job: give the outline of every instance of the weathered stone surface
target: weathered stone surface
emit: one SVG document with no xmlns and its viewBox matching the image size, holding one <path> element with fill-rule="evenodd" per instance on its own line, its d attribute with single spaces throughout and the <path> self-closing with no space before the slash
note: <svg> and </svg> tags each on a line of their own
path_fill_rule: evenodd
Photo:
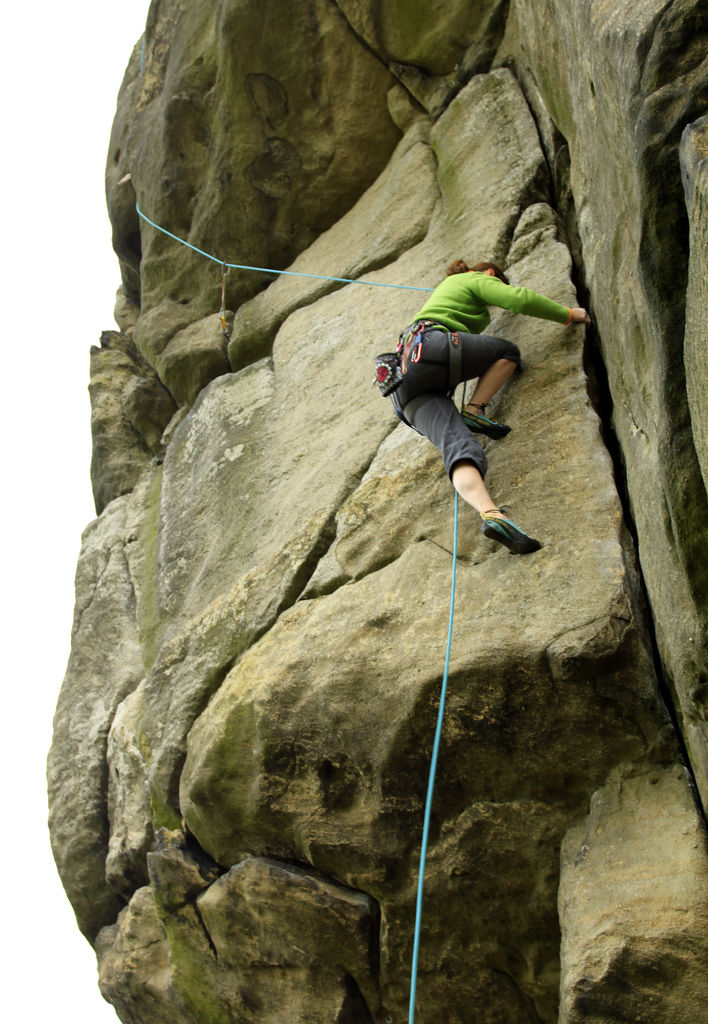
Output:
<svg viewBox="0 0 708 1024">
<path fill-rule="evenodd" d="M 449 254 L 466 253 L 472 258 L 504 261 L 520 213 L 533 202 L 547 199 L 548 173 L 534 122 L 517 82 L 506 69 L 499 69 L 487 75 L 475 77 L 454 100 L 435 124 L 431 139 L 438 161 L 438 178 L 444 198 L 444 218 L 438 219 L 431 232 L 443 263 Z"/>
<path fill-rule="evenodd" d="M 708 525 L 706 494 L 692 438 L 683 350 L 688 235 L 678 151 L 683 128 L 708 108 L 708 9 L 696 0 L 592 3 L 581 0 L 517 0 L 511 12 L 518 25 L 519 64 L 535 78 L 545 105 L 568 144 L 570 185 L 575 201 L 587 285 L 590 292 L 613 403 L 612 421 L 621 450 L 642 568 L 650 600 L 661 658 L 679 707 L 703 801 L 708 801 L 708 742 L 702 681 L 708 676 L 705 554 Z"/>
<path fill-rule="evenodd" d="M 154 360 L 159 374 L 180 406 L 193 404 L 200 391 L 213 379 L 230 371 L 230 366 L 227 354 L 227 344 L 218 313 L 178 330 L 160 353 L 155 355 Z M 225 318 L 227 331 L 231 326 L 232 318 L 230 314 Z M 160 317 L 153 317 L 148 313 L 144 319 L 148 323 Z"/>
<path fill-rule="evenodd" d="M 116 293 L 116 301 L 114 309 L 114 317 L 122 333 L 127 334 L 132 334 L 140 312 L 139 302 L 132 296 L 128 292 L 125 286 L 121 284 Z"/>
<path fill-rule="evenodd" d="M 686 301 L 686 332 L 684 350 L 686 385 L 694 441 L 705 484 L 708 488 L 708 415 L 706 409 L 706 395 L 708 391 L 708 353 L 706 348 L 704 319 L 708 301 L 708 114 L 686 128 L 682 137 L 681 158 L 685 196 L 690 222 L 690 249 L 689 276 Z"/>
<path fill-rule="evenodd" d="M 126 507 L 129 497 L 115 499 L 101 517 L 85 530 L 76 579 L 76 604 L 70 657 L 55 716 L 53 744 L 48 757 L 49 820 L 53 852 L 62 881 L 72 903 L 81 930 L 92 940 L 101 927 L 114 921 L 122 903 L 105 883 L 105 860 L 107 852 L 106 792 L 107 788 L 106 746 L 108 731 L 119 703 L 137 686 L 144 673 L 135 622 L 135 596 L 124 553 Z"/>
<path fill-rule="evenodd" d="M 478 0 L 472 11 L 466 0 L 456 0 L 445 5 L 443 18 L 438 4 L 398 0 L 382 5 L 365 0 L 337 0 L 337 4 L 355 30 L 388 64 L 391 69 L 422 105 L 435 115 L 439 114 L 454 95 L 474 74 L 487 71 L 503 34 L 508 8 L 504 0 Z"/>
<path fill-rule="evenodd" d="M 377 1005 L 375 959 L 378 913 L 374 900 L 299 867 L 266 859 L 248 858 L 217 879 L 212 869 L 196 860 L 181 834 L 161 832 L 158 850 L 149 856 L 151 887 L 139 889 L 114 926 L 102 930 L 97 941 L 101 989 L 122 1018 L 139 1024 L 173 1018 L 229 1024 L 232 1020 L 281 1022 L 286 1008 L 289 1018 L 327 1024 L 333 1021 L 372 1021 L 366 1005 Z"/>
<path fill-rule="evenodd" d="M 416 3 L 413 7 L 404 0 L 395 0 L 384 7 L 365 0 L 337 0 L 337 6 L 342 10 L 353 27 L 385 60 L 414 65 L 424 68 L 434 75 L 445 75 L 452 72 L 470 46 L 475 42 L 479 45 L 494 46 L 488 32 L 489 12 L 503 6 L 496 0 L 487 0 L 477 5 L 472 18 L 466 0 L 455 0 L 447 6 L 444 19 L 440 17 L 440 11 L 437 4 Z"/>
<path fill-rule="evenodd" d="M 110 832 L 106 862 L 106 880 L 115 892 L 129 897 L 138 887 L 147 883 L 146 856 L 153 847 L 154 841 L 145 756 L 140 747 L 139 719 L 141 712 L 144 681 L 118 706 L 109 732 L 106 758 L 108 766 L 108 783 L 107 804 Z"/>
<path fill-rule="evenodd" d="M 422 811 L 448 624 L 453 497 L 436 450 L 400 425 L 371 386 L 371 355 L 390 348 L 425 296 L 413 292 L 283 277 L 249 302 L 262 280 L 229 274 L 228 303 L 236 310 L 229 366 L 217 324 L 221 269 L 136 222 L 133 190 L 178 234 L 228 257 L 248 251 L 248 263 L 300 255 L 290 269 L 432 288 L 452 257 L 499 260 L 513 279 L 569 305 L 576 305 L 568 238 L 600 332 L 586 352 L 583 330 L 499 313 L 488 330 L 519 342 L 527 367 L 499 395 L 490 412 L 514 427 L 507 439 L 487 445 L 490 489 L 545 546 L 531 558 L 514 558 L 481 536 L 476 515 L 460 509 L 455 631 L 427 869 L 416 1020 L 551 1023 L 560 1018 L 608 1024 L 648 1008 L 658 1020 L 697 1022 L 704 1007 L 707 950 L 705 843 L 671 721 L 661 699 L 638 566 L 583 370 L 589 351 L 604 352 L 658 644 L 699 783 L 704 745 L 701 481 L 687 415 L 697 407 L 688 369 L 702 315 L 699 152 L 683 158 L 692 228 L 685 395 L 681 368 L 687 237 L 677 149 L 686 116 L 695 122 L 705 92 L 704 13 L 688 0 L 560 4 L 550 0 L 436 9 L 396 4 L 384 12 L 354 0 L 257 10 L 250 0 L 187 5 L 169 0 L 151 10 L 142 70 L 137 50 L 128 71 L 109 157 L 110 202 L 124 275 L 121 321 L 131 331 L 129 303 L 143 298 L 134 337 L 183 406 L 158 438 L 158 456 L 142 469 L 131 494 L 109 504 L 93 530 L 122 572 L 103 570 L 89 544 L 79 576 L 94 581 L 62 695 L 50 768 L 53 838 L 62 876 L 87 935 L 128 907 L 98 938 L 102 988 L 127 1023 L 146 1021 L 360 1024 L 406 1019 Z M 352 63 L 350 83 L 333 96 L 331 57 Z M 245 25 L 263 38 L 248 48 L 227 45 Z M 506 21 L 493 73 L 467 77 L 490 60 Z M 319 30 L 317 68 L 304 59 Z"/>
<path fill-rule="evenodd" d="M 89 388 L 91 400 L 92 459 L 91 474 L 95 505 L 99 514 L 112 499 L 133 489 L 142 472 L 160 449 L 161 436 L 176 408 L 174 399 L 163 386 L 150 366 L 140 355 L 133 342 L 128 336 L 114 332 L 104 332 L 101 337 L 101 347 L 91 347 L 91 378 Z"/>
<path fill-rule="evenodd" d="M 479 1000 L 477 969 L 485 964 L 490 945 L 512 950 L 519 963 L 535 960 L 533 949 L 542 949 L 543 976 L 511 970 L 515 985 L 536 1008 L 553 1004 L 558 979 L 552 964 L 558 941 L 553 871 L 548 858 L 596 779 L 599 783 L 612 761 L 658 756 L 649 752 L 663 726 L 656 696 L 645 688 L 650 669 L 636 642 L 627 596 L 612 590 L 611 579 L 621 580 L 621 548 L 616 544 L 593 552 L 597 609 L 588 604 L 589 581 L 585 572 L 562 571 L 553 557 L 521 578 L 495 554 L 459 565 L 458 608 L 475 607 L 474 627 L 456 633 L 451 671 L 454 689 L 448 708 L 436 794 L 434 836 L 445 826 L 454 834 L 454 856 L 441 857 L 446 890 L 434 883 L 432 936 L 422 964 L 424 1006 L 441 999 L 455 1021 L 460 1007 Z M 443 651 L 450 558 L 437 544 L 414 543 L 397 562 L 325 598 L 298 604 L 241 660 L 191 732 L 180 801 L 189 829 L 216 860 L 227 865 L 252 852 L 310 864 L 376 897 L 388 927 L 381 940 L 382 1002 L 403 1013 L 414 895 L 414 869 L 440 664 L 432 658 L 422 665 L 416 651 Z M 484 831 L 462 826 L 458 816 L 477 803 L 483 805 L 493 831 L 506 832 L 517 859 L 516 891 L 535 893 L 531 904 L 517 911 L 529 924 L 521 935 L 508 923 L 496 880 L 484 888 Z M 463 951 L 467 968 L 451 969 L 449 986 L 438 973 L 440 949 Z M 530 611 L 532 596 L 561 615 L 569 631 L 562 634 Z M 468 883 L 459 889 L 449 879 L 451 859 Z M 528 833 L 537 829 L 548 838 L 529 850 Z M 504 824 L 509 802 L 517 802 L 513 827 Z M 468 916 L 471 888 L 475 891 L 475 917 Z M 479 943 L 479 960 L 469 951 Z"/>
<path fill-rule="evenodd" d="M 284 1005 L 293 1019 L 305 1019 L 322 1024 L 337 1020 L 370 1020 L 366 1006 L 377 1007 L 376 950 L 379 924 L 376 904 L 369 897 L 295 866 L 266 859 L 250 858 L 236 865 L 197 898 L 197 907 L 220 961 L 227 966 L 237 998 L 234 1008 L 242 1019 L 277 1023 L 282 1020 Z M 274 975 L 276 983 L 264 984 L 266 975 Z"/>
<path fill-rule="evenodd" d="M 233 662 L 297 597 L 330 540 L 335 510 L 355 485 L 391 426 L 388 411 L 370 388 L 361 401 L 344 406 L 331 380 L 344 379 L 351 358 L 337 295 L 322 301 L 315 325 L 305 313 L 293 315 L 278 335 L 273 357 L 236 374 L 223 377 L 203 392 L 189 417 L 179 427 L 165 459 L 161 492 L 155 613 L 161 638 L 145 692 L 145 711 L 141 727 L 149 739 L 151 783 L 155 805 L 176 808 L 176 784 L 188 729 Z M 321 396 L 315 409 L 292 400 L 303 390 L 305 380 L 310 393 Z M 307 346 L 300 343 L 307 322 Z"/>
<path fill-rule="evenodd" d="M 219 0 L 199 5 L 171 0 L 151 6 L 142 48 L 136 48 L 121 89 L 107 163 L 106 184 L 116 246 L 129 294 L 140 295 L 141 315 L 134 332 L 142 350 L 153 363 L 174 333 L 219 309 L 220 269 L 139 220 L 134 208 L 136 198 L 147 217 L 217 258 L 252 265 L 282 268 L 351 206 L 384 168 L 399 135 L 387 112 L 386 93 L 396 79 L 355 35 L 331 0 L 312 0 L 295 6 L 284 0 L 264 6 L 256 0 Z M 229 276 L 229 307 L 234 308 L 262 285 L 252 274 L 235 273 Z M 132 178 L 126 185 L 117 184 L 128 171 Z"/>
<path fill-rule="evenodd" d="M 337 515 L 337 533 L 331 552 L 345 580 L 360 578 L 396 560 L 411 543 L 430 539 L 450 548 L 449 519 L 451 498 L 449 485 L 441 469 L 439 453 L 424 438 L 412 436 L 406 425 L 400 425 L 380 446 L 375 459 L 356 490 L 341 507 Z M 310 586 L 317 588 L 317 573 Z"/>
<path fill-rule="evenodd" d="M 99 964 L 99 984 L 103 995 L 114 1007 L 120 1019 L 135 1024 L 174 1024 L 177 1009 L 171 995 L 169 981 L 169 949 L 165 933 L 158 916 L 153 892 L 149 885 L 137 890 L 126 908 L 121 911 L 115 924 L 102 929 L 97 937 L 96 948 Z"/>
<path fill-rule="evenodd" d="M 685 128 L 681 136 L 680 151 L 681 170 L 685 200 L 690 222 L 694 213 L 694 203 L 698 177 L 701 173 L 703 161 L 708 158 L 708 113 Z"/>
<path fill-rule="evenodd" d="M 401 141 L 384 171 L 353 208 L 297 258 L 290 269 L 295 274 L 312 274 L 354 279 L 394 259 L 423 239 L 427 233 L 432 212 L 440 196 L 437 180 L 435 159 L 429 144 L 430 125 L 426 118 L 417 117 Z M 336 282 L 282 275 L 263 292 L 241 306 L 235 315 L 229 352 L 232 366 L 236 369 L 269 353 L 277 330 L 289 314 L 337 288 Z"/>
<path fill-rule="evenodd" d="M 616 773 L 594 794 L 586 823 L 571 830 L 564 841 L 559 904 L 562 931 L 563 980 L 559 1021 L 563 1024 L 589 1021 L 593 1024 L 612 1024 L 619 1020 L 651 1020 L 653 1024 L 697 1024 L 705 1018 L 704 983 L 708 962 L 705 936 L 708 932 L 708 855 L 704 822 L 699 817 L 681 768 Z"/>
<path fill-rule="evenodd" d="M 708 117 L 704 117 L 687 128 L 682 139 L 682 166 L 685 177 L 685 196 L 690 219 L 690 253 L 686 307 L 686 326 L 683 352 L 686 387 L 692 430 L 692 443 L 701 468 L 704 486 L 708 488 L 708 419 L 706 411 L 706 396 L 708 392 L 708 358 L 705 341 L 705 326 L 708 301 Z M 685 740 L 698 778 L 704 801 L 708 768 L 708 692 L 706 688 L 708 676 L 704 660 L 703 633 L 697 628 L 687 639 L 687 647 L 683 652 L 683 677 L 680 685 L 676 685 L 677 702 L 680 706 Z M 704 592 L 697 589 L 697 601 Z"/>
</svg>

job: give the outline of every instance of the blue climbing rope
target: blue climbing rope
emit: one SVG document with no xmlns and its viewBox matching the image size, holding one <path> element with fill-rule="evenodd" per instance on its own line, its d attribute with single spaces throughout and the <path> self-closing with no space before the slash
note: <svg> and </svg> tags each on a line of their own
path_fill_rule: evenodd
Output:
<svg viewBox="0 0 708 1024">
<path fill-rule="evenodd" d="M 414 1024 L 415 1014 L 415 1004 L 425 870 L 434 787 L 444 715 L 451 651 L 454 615 L 457 558 L 459 506 L 459 497 L 456 492 L 454 503 L 454 525 L 453 558 L 450 609 L 446 656 L 428 782 L 421 847 L 412 962 L 409 1013 L 409 1024 Z M 226 262 L 180 238 L 146 216 L 136 202 L 136 211 L 143 220 L 155 229 L 198 254 L 221 266 L 223 274 L 227 268 L 270 274 L 293 276 L 350 284 L 357 284 L 429 292 L 434 289 L 419 286 L 401 285 L 291 271 L 285 271 Z"/>
<path fill-rule="evenodd" d="M 412 961 L 409 1012 L 409 1024 L 414 1024 L 418 960 L 419 953 L 424 881 L 430 822 L 435 779 L 444 715 L 451 651 L 453 628 L 456 579 L 459 506 L 459 496 L 455 492 L 452 581 L 446 656 L 429 775 L 421 847 Z"/>
<path fill-rule="evenodd" d="M 358 284 L 383 287 L 430 292 L 435 290 L 427 287 L 392 284 L 359 279 L 353 279 L 316 274 L 273 269 L 225 262 L 197 247 L 177 236 L 153 221 L 144 214 L 136 202 L 135 210 L 144 221 L 163 234 L 200 255 L 216 263 L 223 268 L 235 269 L 270 274 L 292 276 L 351 284 Z"/>
</svg>

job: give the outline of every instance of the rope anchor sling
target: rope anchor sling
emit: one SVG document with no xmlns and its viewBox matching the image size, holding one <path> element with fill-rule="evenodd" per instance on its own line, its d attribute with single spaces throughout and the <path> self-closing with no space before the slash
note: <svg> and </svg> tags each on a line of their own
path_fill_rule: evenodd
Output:
<svg viewBox="0 0 708 1024">
<path fill-rule="evenodd" d="M 219 317 L 221 325 L 221 333 L 228 345 L 231 341 L 227 326 L 226 317 L 226 310 L 225 306 L 226 300 L 226 279 L 229 272 L 229 266 L 225 262 L 222 266 L 221 289 L 221 305 Z"/>
</svg>

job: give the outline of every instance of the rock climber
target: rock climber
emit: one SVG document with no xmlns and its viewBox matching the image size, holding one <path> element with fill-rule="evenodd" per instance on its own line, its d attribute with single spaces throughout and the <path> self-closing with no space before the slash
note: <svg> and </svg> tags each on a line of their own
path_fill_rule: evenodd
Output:
<svg viewBox="0 0 708 1024">
<path fill-rule="evenodd" d="M 507 435 L 511 428 L 484 415 L 487 403 L 517 370 L 521 361 L 519 349 L 513 342 L 482 334 L 490 321 L 489 305 L 567 325 L 591 323 L 585 308 L 568 308 L 526 288 L 511 286 L 501 268 L 487 261 L 470 267 L 460 258 L 448 267 L 446 277 L 435 289 L 414 320 L 401 334 L 403 380 L 390 398 L 405 421 L 439 448 L 447 471 L 458 494 L 482 516 L 482 533 L 517 554 L 534 552 L 543 546 L 539 541 L 527 535 L 491 497 L 483 481 L 487 467 L 486 453 L 474 434 L 482 434 L 496 440 Z M 451 396 L 457 382 L 478 378 L 474 392 L 460 413 Z M 457 366 L 451 375 L 451 361 Z"/>
</svg>

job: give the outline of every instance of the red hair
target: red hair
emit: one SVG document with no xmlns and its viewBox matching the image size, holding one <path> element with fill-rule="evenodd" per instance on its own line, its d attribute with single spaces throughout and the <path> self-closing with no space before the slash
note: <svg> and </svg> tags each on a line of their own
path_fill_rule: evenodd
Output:
<svg viewBox="0 0 708 1024">
<path fill-rule="evenodd" d="M 446 276 L 450 276 L 456 274 L 468 272 L 471 269 L 463 259 L 457 259 L 446 269 Z"/>
<path fill-rule="evenodd" d="M 490 269 L 494 271 L 494 276 L 498 278 L 504 283 L 508 285 L 509 281 L 504 272 L 497 265 L 490 262 L 481 262 L 476 264 L 471 267 L 462 259 L 457 259 L 446 269 L 446 277 L 455 274 L 478 271 L 483 272 Z"/>
</svg>

